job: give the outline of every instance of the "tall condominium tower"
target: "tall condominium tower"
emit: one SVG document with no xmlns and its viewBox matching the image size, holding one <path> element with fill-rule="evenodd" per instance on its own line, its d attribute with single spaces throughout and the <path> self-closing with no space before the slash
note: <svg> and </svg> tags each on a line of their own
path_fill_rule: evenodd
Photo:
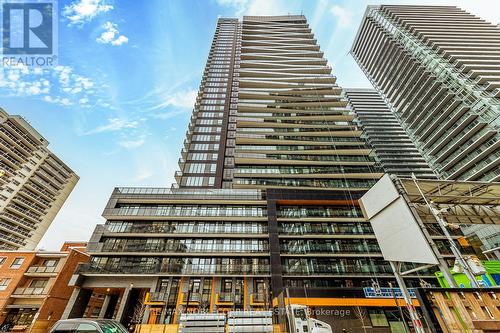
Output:
<svg viewBox="0 0 500 333">
<path fill-rule="evenodd" d="M 378 91 L 389 103 L 390 107 L 425 159 L 439 176 L 446 179 L 493 181 L 500 181 L 500 135 L 498 131 L 500 108 L 500 28 L 458 8 L 445 6 L 368 6 L 351 51 L 353 56 Z"/>
<path fill-rule="evenodd" d="M 34 250 L 79 179 L 77 175 L 69 168 L 47 148 L 49 143 L 28 123 L 19 115 L 10 115 L 0 108 L 0 250 Z"/>
<path fill-rule="evenodd" d="M 176 173 L 177 184 L 172 189 L 152 188 L 115 188 L 103 214 L 107 221 L 96 228 L 88 247 L 92 257 L 91 264 L 82 266 L 74 280 L 79 286 L 66 310 L 65 317 L 82 316 L 92 295 L 103 293 L 105 300 L 100 317 L 119 319 L 126 324 L 134 320 L 134 306 L 143 300 L 149 307 L 140 321 L 152 323 L 177 323 L 179 311 L 225 311 L 229 309 L 267 309 L 277 302 L 285 287 L 289 287 L 292 296 L 307 292 L 309 305 L 323 306 L 320 297 L 330 297 L 332 307 L 356 304 L 365 295 L 357 289 L 346 295 L 343 288 L 370 286 L 377 281 L 386 287 L 393 278 L 391 268 L 383 259 L 369 222 L 363 215 L 358 200 L 382 175 L 375 163 L 342 93 L 303 15 L 246 17 L 242 20 L 219 18 L 179 164 L 181 171 Z M 410 275 L 408 279 L 433 278 L 432 272 L 422 272 L 420 276 Z M 391 304 L 392 300 L 366 302 L 376 307 Z M 351 302 L 337 301 L 339 295 L 352 297 Z"/>
<path fill-rule="evenodd" d="M 431 179 L 435 179 L 436 176 L 421 155 L 383 99 L 381 97 L 376 90 L 370 89 L 346 89 L 345 94 L 348 100 L 349 105 L 354 112 L 357 120 L 361 126 L 368 142 L 374 148 L 377 158 L 385 172 L 396 176 L 409 178 L 413 173 L 418 178 Z"/>
<path fill-rule="evenodd" d="M 351 51 L 353 56 L 374 86 L 389 104 L 392 111 L 433 170 L 440 178 L 454 180 L 500 181 L 500 136 L 499 132 L 500 98 L 500 28 L 458 8 L 449 6 L 368 6 Z M 464 229 L 465 235 L 476 236 L 483 241 L 482 251 L 500 246 L 500 227 L 476 226 Z"/>
</svg>

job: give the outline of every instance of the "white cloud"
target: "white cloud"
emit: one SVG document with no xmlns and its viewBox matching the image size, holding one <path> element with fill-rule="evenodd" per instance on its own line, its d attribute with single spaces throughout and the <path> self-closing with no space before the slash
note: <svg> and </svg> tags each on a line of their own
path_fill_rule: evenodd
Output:
<svg viewBox="0 0 500 333">
<path fill-rule="evenodd" d="M 162 102 L 156 106 L 150 109 L 162 109 L 171 106 L 179 108 L 192 108 L 196 100 L 197 94 L 197 90 L 190 89 L 188 90 L 179 91 L 171 93 L 167 93 L 162 96 Z"/>
<path fill-rule="evenodd" d="M 79 101 L 78 101 L 80 105 L 85 106 L 89 103 L 89 99 L 86 97 L 79 99 Z"/>
<path fill-rule="evenodd" d="M 94 19 L 98 14 L 102 13 L 107 12 L 113 9 L 112 5 L 107 4 L 105 0 L 78 0 L 64 7 L 62 11 L 64 17 L 68 19 L 71 25 L 81 25 Z"/>
<path fill-rule="evenodd" d="M 140 122 L 136 121 L 131 121 L 126 119 L 118 118 L 109 118 L 107 124 L 99 126 L 95 128 L 84 133 L 84 135 L 99 134 L 97 133 L 110 132 L 119 131 L 125 129 L 130 129 L 137 128 Z"/>
<path fill-rule="evenodd" d="M 137 182 L 139 182 L 149 178 L 153 176 L 154 175 L 153 172 L 152 172 L 148 170 L 142 170 L 138 172 L 134 180 Z"/>
<path fill-rule="evenodd" d="M 118 146 L 119 145 L 124 148 L 129 149 L 137 148 L 138 147 L 142 146 L 145 142 L 145 136 L 143 136 L 133 140 L 123 140 L 118 142 Z"/>
<path fill-rule="evenodd" d="M 47 79 L 35 78 L 30 75 L 30 70 L 27 66 L 19 66 L 0 69 L 0 88 L 6 93 L 3 95 L 22 96 L 32 96 L 50 93 L 50 83 Z"/>
<path fill-rule="evenodd" d="M 159 119 L 163 120 L 170 119 L 179 115 L 184 114 L 185 114 L 187 110 L 185 109 L 178 109 L 176 110 L 164 112 L 150 113 L 150 115 L 152 118 Z"/>
<path fill-rule="evenodd" d="M 128 38 L 124 35 L 120 35 L 117 25 L 113 23 L 108 21 L 101 27 L 106 30 L 102 32 L 100 36 L 95 40 L 98 42 L 104 44 L 110 44 L 114 46 L 118 46 L 128 42 Z"/>
<path fill-rule="evenodd" d="M 217 0 L 217 3 L 222 6 L 231 7 L 235 9 L 235 16 L 241 17 L 243 15 L 284 15 L 288 14 L 291 10 L 295 10 L 296 8 L 290 8 L 290 2 L 279 0 L 272 0 L 274 1 L 266 0 Z"/>
<path fill-rule="evenodd" d="M 45 95 L 43 98 L 43 100 L 49 103 L 57 104 L 65 106 L 70 106 L 74 104 L 67 98 L 65 97 L 53 97 L 49 95 Z"/>
<path fill-rule="evenodd" d="M 340 28 L 347 28 L 352 26 L 353 24 L 353 19 L 354 13 L 344 7 L 336 5 L 333 5 L 330 9 L 331 14 L 336 18 L 337 26 Z"/>
</svg>

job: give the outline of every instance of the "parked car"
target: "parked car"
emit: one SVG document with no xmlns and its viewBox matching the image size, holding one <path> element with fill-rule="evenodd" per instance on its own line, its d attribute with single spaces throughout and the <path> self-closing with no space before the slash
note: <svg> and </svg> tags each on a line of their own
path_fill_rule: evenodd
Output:
<svg viewBox="0 0 500 333">
<path fill-rule="evenodd" d="M 125 327 L 120 323 L 114 320 L 104 319 L 99 319 L 81 318 L 79 319 L 73 319 L 59 320 L 51 329 L 48 333 L 129 333 Z"/>
</svg>

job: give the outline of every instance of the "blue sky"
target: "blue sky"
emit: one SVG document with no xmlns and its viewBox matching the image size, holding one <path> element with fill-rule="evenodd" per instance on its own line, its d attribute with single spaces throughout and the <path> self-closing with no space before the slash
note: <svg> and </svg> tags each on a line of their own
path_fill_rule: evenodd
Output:
<svg viewBox="0 0 500 333">
<path fill-rule="evenodd" d="M 104 222 L 101 213 L 113 188 L 117 186 L 171 186 L 182 143 L 218 16 L 235 17 L 246 15 L 305 14 L 342 87 L 371 87 L 348 52 L 367 4 L 397 3 L 455 4 L 492 22 L 500 22 L 500 7 L 498 1 L 413 1 L 255 0 L 173 0 L 59 0 L 59 65 L 53 69 L 36 70 L 24 68 L 12 69 L 0 69 L 0 106 L 10 113 L 23 115 L 50 143 L 50 148 L 80 176 L 80 181 L 41 242 L 40 248 L 57 249 L 64 240 L 88 240 L 96 224 Z"/>
</svg>

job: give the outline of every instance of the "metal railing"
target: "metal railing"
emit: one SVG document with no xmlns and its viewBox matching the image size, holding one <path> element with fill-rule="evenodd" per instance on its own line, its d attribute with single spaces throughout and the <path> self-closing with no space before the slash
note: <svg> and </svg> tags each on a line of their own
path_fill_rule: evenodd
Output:
<svg viewBox="0 0 500 333">
<path fill-rule="evenodd" d="M 100 266 L 93 264 L 80 264 L 74 274 L 111 274 L 115 275 L 126 274 L 135 274 L 139 275 L 148 274 L 159 274 L 163 273 L 170 274 L 183 274 L 188 275 L 192 274 L 203 275 L 224 274 L 231 275 L 247 275 L 251 274 L 258 275 L 266 275 L 270 274 L 270 265 L 266 264 L 252 265 L 254 264 L 234 265 L 224 265 L 220 264 L 210 265 L 174 265 L 176 264 L 162 266 L 160 265 L 143 265 L 127 266 L 123 265 L 109 266 Z"/>
</svg>

